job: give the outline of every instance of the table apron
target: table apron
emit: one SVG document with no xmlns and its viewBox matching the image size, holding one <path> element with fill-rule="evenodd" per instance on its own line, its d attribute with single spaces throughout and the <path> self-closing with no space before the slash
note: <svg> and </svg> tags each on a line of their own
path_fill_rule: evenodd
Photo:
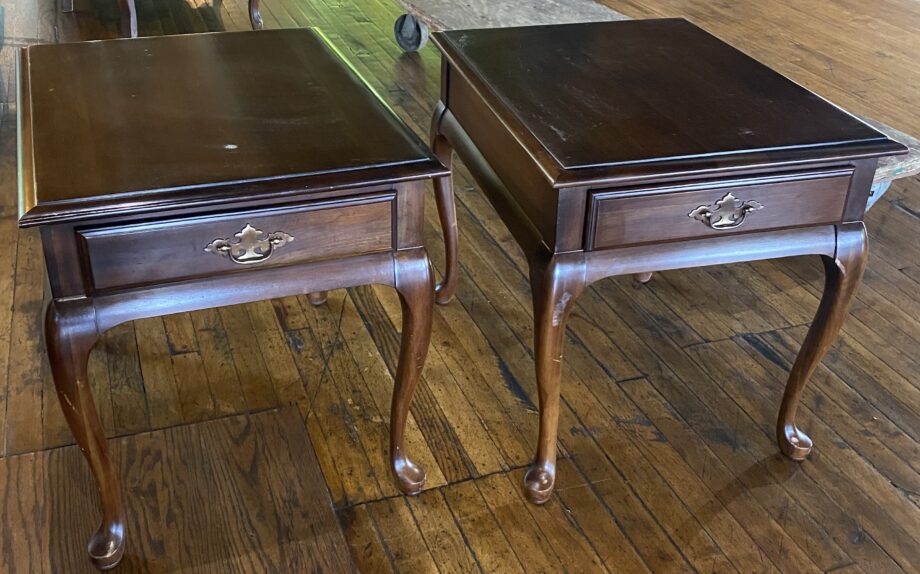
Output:
<svg viewBox="0 0 920 574">
<path fill-rule="evenodd" d="M 97 327 L 100 333 L 125 322 L 175 313 L 187 312 L 290 296 L 370 284 L 395 285 L 394 259 L 396 251 L 329 260 L 275 268 L 267 268 L 255 273 L 238 273 L 209 278 L 162 285 L 90 297 L 95 308 Z"/>
<path fill-rule="evenodd" d="M 729 236 L 616 248 L 586 252 L 585 261 L 587 268 L 586 282 L 590 283 L 606 277 L 627 274 L 635 274 L 752 261 L 793 256 L 810 255 L 836 256 L 837 225 L 823 225 L 813 227 L 749 233 Z"/>
</svg>

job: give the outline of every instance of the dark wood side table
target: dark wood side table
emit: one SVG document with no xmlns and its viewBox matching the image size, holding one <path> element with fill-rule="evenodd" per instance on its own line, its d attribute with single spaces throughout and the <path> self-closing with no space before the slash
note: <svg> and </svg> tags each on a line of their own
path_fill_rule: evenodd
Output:
<svg viewBox="0 0 920 574">
<path fill-rule="evenodd" d="M 124 514 L 117 481 L 87 379 L 87 357 L 100 334 L 119 323 L 141 318 L 365 284 L 391 285 L 399 292 L 403 311 L 402 343 L 391 412 L 390 457 L 394 475 L 402 492 L 418 493 L 426 476 L 404 452 L 403 432 L 411 397 L 426 356 L 431 326 L 432 284 L 428 258 L 422 244 L 424 179 L 448 174 L 427 148 L 372 92 L 316 30 L 285 30 L 178 36 L 29 47 L 20 53 L 21 226 L 39 226 L 51 292 L 46 315 L 46 340 L 58 395 L 68 422 L 99 483 L 103 512 L 102 526 L 89 543 L 89 555 L 99 568 L 114 567 L 124 551 Z"/>
<path fill-rule="evenodd" d="M 529 260 L 534 309 L 536 373 L 541 414 L 537 457 L 525 477 L 526 494 L 533 503 L 546 502 L 554 485 L 562 351 L 566 321 L 577 296 L 592 282 L 610 275 L 633 274 L 644 281 L 653 271 L 808 254 L 823 256 L 828 280 L 817 315 L 790 374 L 776 427 L 781 451 L 799 461 L 811 451 L 812 441 L 796 427 L 795 416 L 803 386 L 836 336 L 866 264 L 866 237 L 862 219 L 878 157 L 904 152 L 904 148 L 839 109 L 684 20 L 655 20 L 444 32 L 432 35 L 443 56 L 442 93 L 432 124 L 432 148 L 448 166 L 454 149 L 465 162 Z M 447 248 L 448 270 L 438 293 L 438 303 L 448 302 L 457 280 L 456 222 L 449 176 L 435 183 Z"/>
</svg>

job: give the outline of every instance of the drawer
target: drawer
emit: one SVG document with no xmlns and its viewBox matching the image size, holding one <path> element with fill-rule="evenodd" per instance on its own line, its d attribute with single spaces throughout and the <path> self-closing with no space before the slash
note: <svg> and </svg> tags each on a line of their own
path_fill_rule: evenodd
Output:
<svg viewBox="0 0 920 574">
<path fill-rule="evenodd" d="M 176 218 L 154 222 L 77 230 L 87 256 L 92 285 L 97 290 L 103 290 L 169 282 L 234 272 L 391 250 L 394 244 L 395 193 L 384 193 L 364 196 L 219 215 Z"/>
<path fill-rule="evenodd" d="M 588 209 L 587 249 L 598 249 L 635 244 L 696 238 L 745 232 L 841 222 L 853 170 L 846 168 L 760 177 L 750 177 L 710 182 L 599 191 L 591 194 Z"/>
</svg>

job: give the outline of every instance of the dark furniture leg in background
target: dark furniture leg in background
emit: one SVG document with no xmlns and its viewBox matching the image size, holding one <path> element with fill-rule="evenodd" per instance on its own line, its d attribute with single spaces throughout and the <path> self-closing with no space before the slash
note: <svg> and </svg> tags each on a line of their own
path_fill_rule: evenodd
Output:
<svg viewBox="0 0 920 574">
<path fill-rule="evenodd" d="M 328 293 L 325 291 L 318 292 L 308 293 L 308 299 L 312 306 L 321 306 L 326 302 Z"/>
<path fill-rule="evenodd" d="M 458 281 L 458 230 L 456 216 L 456 208 L 451 176 L 434 179 L 434 193 L 445 245 L 445 266 L 443 280 L 435 287 L 436 301 L 439 305 L 446 305 L 452 298 Z M 443 114 L 446 109 L 440 101 L 433 117 L 430 133 L 430 146 L 442 164 L 449 168 L 451 167 L 453 150 L 449 142 L 439 131 L 440 124 Z"/>
<path fill-rule="evenodd" d="M 120 17 L 120 30 L 123 37 L 134 38 L 138 36 L 137 19 L 135 0 L 118 0 L 118 4 Z"/>
<path fill-rule="evenodd" d="M 263 23 L 260 10 L 260 0 L 249 0 L 249 14 L 251 26 L 253 30 L 261 30 L 263 27 Z"/>
<path fill-rule="evenodd" d="M 130 38 L 134 38 L 138 36 L 138 26 L 137 19 L 136 0 L 117 0 L 120 20 L 120 32 L 123 37 Z M 249 0 L 248 5 L 250 22 L 253 30 L 260 30 L 264 27 L 260 11 L 260 0 Z M 74 12 L 74 0 L 61 0 L 61 12 L 66 13 Z M 213 5 L 213 9 L 219 19 L 222 0 L 214 0 Z"/>
</svg>

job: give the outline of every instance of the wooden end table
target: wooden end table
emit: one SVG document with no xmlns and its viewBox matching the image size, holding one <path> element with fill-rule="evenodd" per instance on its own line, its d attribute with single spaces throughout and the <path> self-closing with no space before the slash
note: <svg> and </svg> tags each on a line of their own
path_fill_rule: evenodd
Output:
<svg viewBox="0 0 920 574">
<path fill-rule="evenodd" d="M 815 95 L 682 19 L 653 20 L 442 32 L 432 35 L 443 56 L 441 99 L 432 123 L 432 148 L 447 166 L 454 149 L 470 170 L 528 258 L 533 295 L 536 375 L 539 393 L 540 423 L 537 457 L 525 477 L 525 492 L 532 503 L 544 503 L 554 486 L 562 352 L 566 320 L 578 295 L 591 283 L 605 277 L 633 273 L 645 281 L 654 271 L 809 254 L 823 256 L 828 280 L 817 315 L 791 371 L 779 413 L 777 436 L 782 453 L 801 461 L 812 449 L 812 441 L 796 427 L 795 415 L 803 387 L 835 337 L 860 280 L 866 259 L 866 236 L 862 219 L 878 157 L 904 152 L 905 148 Z M 436 180 L 436 193 L 444 229 L 448 264 L 437 302 L 449 301 L 457 279 L 457 233 L 450 177 Z"/>
<path fill-rule="evenodd" d="M 46 340 L 56 388 L 70 428 L 90 464 L 101 493 L 103 520 L 89 545 L 89 555 L 99 568 L 113 567 L 124 553 L 125 519 L 117 481 L 87 378 L 87 357 L 100 334 L 118 324 L 135 319 L 308 293 L 314 303 L 322 303 L 325 290 L 367 284 L 391 285 L 399 292 L 403 311 L 402 342 L 391 411 L 390 454 L 392 471 L 402 492 L 418 493 L 426 476 L 404 451 L 403 433 L 412 394 L 425 359 L 430 334 L 433 284 L 427 255 L 422 244 L 424 179 L 448 174 L 427 148 L 376 96 L 324 38 L 315 30 L 283 30 L 165 37 L 29 47 L 20 53 L 21 226 L 39 226 L 50 289 L 46 320 Z"/>
</svg>

